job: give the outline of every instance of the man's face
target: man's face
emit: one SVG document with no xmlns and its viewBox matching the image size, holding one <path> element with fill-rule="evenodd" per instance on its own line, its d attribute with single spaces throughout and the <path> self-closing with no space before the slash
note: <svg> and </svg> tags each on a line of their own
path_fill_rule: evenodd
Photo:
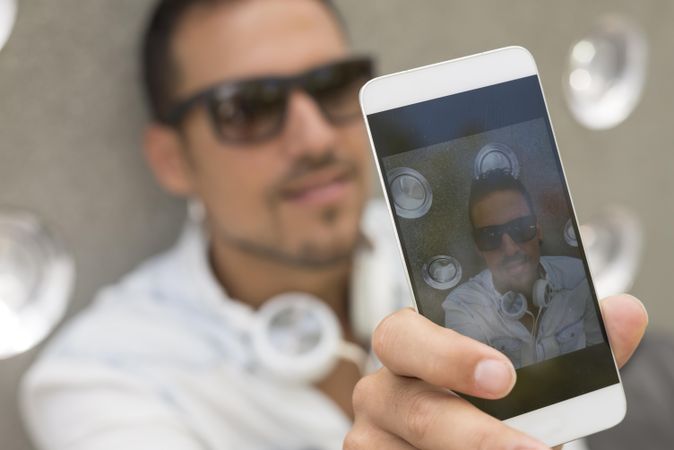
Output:
<svg viewBox="0 0 674 450">
<path fill-rule="evenodd" d="M 295 90 L 290 96 L 285 124 L 280 133 L 272 138 L 250 145 L 223 143 L 215 135 L 205 107 L 197 107 L 187 117 L 184 124 L 184 146 L 189 163 L 191 191 L 205 204 L 213 237 L 241 248 L 291 264 L 316 267 L 342 260 L 350 255 L 358 239 L 360 217 L 368 195 L 370 173 L 366 134 L 359 118 L 337 126 L 328 122 L 313 99 L 301 90 Z M 334 19 L 322 4 L 314 0 L 252 0 L 215 7 L 196 8 L 188 14 L 175 35 L 173 49 L 180 75 L 177 98 L 185 98 L 215 83 L 254 77 L 294 75 L 315 67 L 348 57 L 349 50 Z"/>
<path fill-rule="evenodd" d="M 541 234 L 540 227 L 536 223 L 536 233 L 533 238 L 524 242 L 517 242 L 506 231 L 502 234 L 499 247 L 493 250 L 479 250 L 493 276 L 494 284 L 499 292 L 515 291 L 530 295 L 533 283 L 538 277 L 538 267 L 540 259 L 540 244 Z M 522 193 L 512 190 L 505 190 L 491 193 L 475 204 L 472 211 L 473 224 L 476 230 L 485 227 L 505 224 L 517 219 L 533 215 Z"/>
</svg>

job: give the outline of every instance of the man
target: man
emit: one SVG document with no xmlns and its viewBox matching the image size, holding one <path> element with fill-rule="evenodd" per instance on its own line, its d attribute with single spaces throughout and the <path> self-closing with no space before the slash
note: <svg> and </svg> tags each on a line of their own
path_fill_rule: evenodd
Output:
<svg viewBox="0 0 674 450">
<path fill-rule="evenodd" d="M 508 356 L 517 368 L 600 343 L 603 339 L 583 265 L 579 259 L 561 256 L 541 256 L 542 231 L 535 214 L 531 196 L 519 180 L 504 171 L 493 170 L 472 182 L 468 211 L 477 250 L 485 261 L 487 268 L 451 292 L 443 303 L 446 326 L 500 350 Z"/>
<path fill-rule="evenodd" d="M 146 132 L 145 149 L 150 165 L 162 186 L 172 193 L 196 199 L 204 206 L 204 222 L 192 220 L 175 248 L 143 265 L 115 286 L 103 290 L 92 306 L 64 329 L 27 376 L 21 398 L 27 423 L 40 449 L 134 450 L 253 449 L 339 449 L 355 418 L 358 429 L 345 445 L 366 442 L 365 448 L 400 448 L 402 429 L 385 432 L 379 420 L 397 416 L 395 409 L 375 416 L 361 412 L 385 396 L 356 396 L 356 411 L 350 399 L 361 374 L 355 365 L 344 358 L 316 383 L 280 381 L 262 369 L 251 341 L 259 314 L 277 295 L 298 291 L 318 298 L 333 311 L 346 341 L 358 342 L 364 311 L 381 318 L 381 303 L 396 307 L 403 302 L 400 271 L 388 219 L 366 205 L 369 167 L 366 136 L 355 109 L 357 88 L 367 74 L 367 64 L 352 58 L 342 29 L 329 2 L 317 0 L 163 0 L 156 11 L 146 39 L 144 65 L 154 120 Z M 414 361 L 407 345 L 418 345 L 420 337 L 429 344 L 459 350 L 468 357 L 444 375 L 464 380 L 482 358 L 507 370 L 488 395 L 502 395 L 514 381 L 511 363 L 495 350 L 468 339 L 448 344 L 446 332 L 406 310 L 387 321 L 386 330 L 396 319 L 420 336 L 379 335 L 377 349 L 397 348 L 410 376 L 424 376 L 423 365 L 434 359 Z M 480 424 L 493 442 L 534 441 L 474 411 L 467 413 L 460 407 L 454 423 Z M 611 303 L 615 317 L 637 317 L 634 325 L 617 330 L 618 348 L 629 354 L 639 340 L 641 323 L 631 298 L 621 298 Z M 389 380 L 412 383 L 383 368 L 384 384 L 367 377 L 363 386 L 386 387 Z M 395 358 L 380 350 L 384 363 L 395 367 Z M 463 449 L 473 447 L 458 434 L 453 436 Z"/>
</svg>

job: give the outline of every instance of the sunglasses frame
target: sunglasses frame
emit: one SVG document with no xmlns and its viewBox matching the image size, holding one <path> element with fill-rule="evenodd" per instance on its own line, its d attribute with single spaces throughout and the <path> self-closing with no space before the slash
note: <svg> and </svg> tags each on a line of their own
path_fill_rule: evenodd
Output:
<svg viewBox="0 0 674 450">
<path fill-rule="evenodd" d="M 352 70 L 357 70 L 365 76 L 365 83 L 374 76 L 374 59 L 368 56 L 354 56 L 314 67 L 294 76 L 267 76 L 220 82 L 210 86 L 179 102 L 162 118 L 161 122 L 174 128 L 178 128 L 187 114 L 194 108 L 202 104 L 206 104 L 213 131 L 220 142 L 231 144 L 251 144 L 269 139 L 277 134 L 282 130 L 286 120 L 288 107 L 287 102 L 290 93 L 295 89 L 299 89 L 308 94 L 319 107 L 324 116 L 331 124 L 338 125 L 360 116 L 360 109 L 351 116 L 338 119 L 331 117 L 322 104 L 307 88 L 307 84 L 320 72 L 340 66 L 351 66 Z M 286 94 L 284 108 L 276 126 L 259 136 L 243 139 L 238 139 L 225 136 L 219 130 L 218 118 L 215 110 L 218 96 L 227 91 L 234 92 L 240 91 L 244 86 L 248 86 L 253 83 L 276 83 L 280 88 L 284 89 Z"/>
<path fill-rule="evenodd" d="M 479 250 L 484 251 L 491 251 L 499 249 L 502 245 L 502 239 L 504 234 L 508 234 L 514 242 L 521 243 L 528 242 L 535 238 L 536 234 L 536 230 L 538 227 L 537 215 L 531 214 L 526 216 L 522 216 L 500 225 L 493 225 L 479 228 L 473 230 L 473 238 Z M 526 227 L 533 231 L 532 238 L 521 240 L 516 239 L 511 233 L 516 226 L 514 222 L 523 221 L 525 220 L 531 220 L 532 224 L 527 224 Z M 484 247 L 479 244 L 480 241 L 479 234 L 484 233 L 488 230 L 500 233 L 499 234 L 498 246 L 492 248 L 491 246 Z"/>
</svg>

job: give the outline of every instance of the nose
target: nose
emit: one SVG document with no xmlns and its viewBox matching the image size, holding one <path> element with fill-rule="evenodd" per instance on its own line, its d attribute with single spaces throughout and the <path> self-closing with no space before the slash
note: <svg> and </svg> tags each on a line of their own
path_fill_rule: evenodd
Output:
<svg viewBox="0 0 674 450">
<path fill-rule="evenodd" d="M 508 233 L 503 233 L 501 240 L 501 250 L 506 256 L 510 256 L 514 255 L 519 252 L 519 248 L 518 244 L 514 241 Z"/>
<path fill-rule="evenodd" d="M 286 153 L 292 157 L 312 156 L 319 157 L 333 150 L 337 135 L 335 127 L 328 122 L 316 101 L 303 91 L 295 90 L 290 95 L 285 128 L 283 134 L 283 146 Z"/>
</svg>

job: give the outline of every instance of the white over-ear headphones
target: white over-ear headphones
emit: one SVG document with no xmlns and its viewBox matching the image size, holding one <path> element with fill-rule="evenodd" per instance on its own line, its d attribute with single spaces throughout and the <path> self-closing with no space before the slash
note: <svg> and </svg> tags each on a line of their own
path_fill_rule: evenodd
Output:
<svg viewBox="0 0 674 450">
<path fill-rule="evenodd" d="M 515 320 L 520 320 L 526 314 L 528 307 L 527 301 L 525 296 L 518 292 L 510 291 L 500 297 L 499 304 L 501 313 L 504 317 Z M 550 305 L 552 290 L 548 281 L 544 279 L 539 279 L 534 282 L 532 293 L 534 305 L 541 309 Z"/>
<path fill-rule="evenodd" d="M 320 380 L 330 373 L 340 358 L 354 362 L 363 373 L 376 363 L 361 346 L 344 340 L 341 327 L 334 313 L 322 300 L 305 293 L 285 293 L 266 301 L 260 309 L 252 314 L 252 321 L 241 324 L 243 330 L 250 338 L 254 361 L 268 374 L 283 381 L 298 383 L 312 383 Z M 385 316 L 411 304 L 411 298 L 405 282 L 403 267 L 395 245 L 395 237 L 390 224 L 390 231 L 384 228 L 380 217 L 385 217 L 384 204 L 369 206 L 363 218 L 363 227 L 372 242 L 368 242 L 367 248 L 357 252 L 353 265 L 351 285 L 350 321 L 353 333 L 362 345 L 367 346 L 371 335 L 377 325 Z M 188 219 L 199 227 L 205 219 L 205 208 L 198 199 L 191 199 L 188 205 Z"/>
<path fill-rule="evenodd" d="M 334 313 L 324 302 L 308 294 L 300 293 L 288 293 L 269 299 L 255 315 L 250 331 L 252 344 L 256 360 L 263 369 L 276 378 L 289 382 L 308 383 L 319 381 L 331 372 L 340 358 L 354 362 L 363 373 L 369 354 L 356 344 L 344 340 L 340 325 Z"/>
</svg>

